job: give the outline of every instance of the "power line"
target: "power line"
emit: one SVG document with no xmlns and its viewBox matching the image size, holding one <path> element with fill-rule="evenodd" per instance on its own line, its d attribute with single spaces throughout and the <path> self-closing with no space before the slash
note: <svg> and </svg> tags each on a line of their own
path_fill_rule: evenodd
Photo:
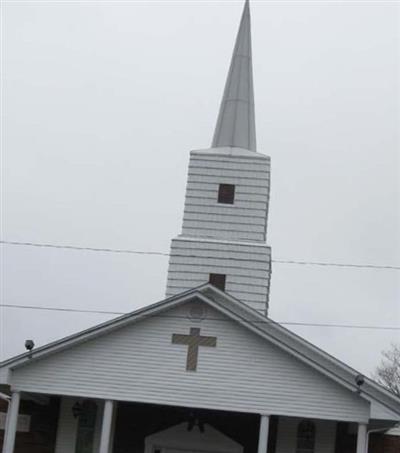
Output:
<svg viewBox="0 0 400 453">
<path fill-rule="evenodd" d="M 132 250 L 126 249 L 103 248 L 85 247 L 70 245 L 63 245 L 44 243 L 23 242 L 9 241 L 0 241 L 0 244 L 21 246 L 38 247 L 49 248 L 62 249 L 66 249 L 80 251 L 102 252 L 109 253 L 132 254 L 143 255 L 170 256 L 170 254 L 165 252 L 147 251 Z"/>
<path fill-rule="evenodd" d="M 383 269 L 400 270 L 400 266 L 386 265 L 362 264 L 346 263 L 324 262 L 305 261 L 285 260 L 279 260 L 273 259 L 272 262 L 280 264 L 292 264 L 303 265 L 320 266 L 335 267 L 350 268 L 379 269 Z"/>
<path fill-rule="evenodd" d="M 380 330 L 388 330 L 395 331 L 400 330 L 400 327 L 390 326 L 362 325 L 335 324 L 325 323 L 316 323 L 294 322 L 286 321 L 288 322 L 276 322 L 281 325 L 302 326 L 313 327 L 336 328 Z M 39 310 L 64 312 L 81 313 L 89 313 L 109 315 L 123 315 L 128 314 L 123 312 L 106 311 L 98 310 L 78 309 L 68 308 L 48 307 L 28 305 L 0 304 L 0 307 L 9 308 Z M 245 319 L 245 321 L 253 324 L 274 323 L 276 321 L 264 320 L 256 320 Z M 179 319 L 188 319 L 184 316 L 170 315 L 150 315 L 164 318 Z M 224 321 L 220 318 L 207 317 L 203 318 L 209 320 Z"/>
<path fill-rule="evenodd" d="M 7 241 L 0 241 L 0 244 L 8 245 L 36 247 L 46 248 L 63 249 L 79 251 L 84 251 L 110 253 L 125 254 L 145 255 L 162 256 L 166 257 L 173 256 L 177 256 L 189 258 L 199 258 L 195 255 L 171 254 L 166 252 L 152 251 L 145 251 L 126 249 L 102 248 L 88 247 L 69 245 L 42 243 L 27 242 Z M 400 266 L 388 265 L 363 264 L 328 262 L 312 261 L 294 260 L 271 259 L 272 263 L 280 264 L 299 265 L 314 266 L 329 267 L 352 268 L 368 269 L 391 270 L 400 270 Z M 231 258 L 237 261 L 241 260 L 237 258 Z"/>
</svg>

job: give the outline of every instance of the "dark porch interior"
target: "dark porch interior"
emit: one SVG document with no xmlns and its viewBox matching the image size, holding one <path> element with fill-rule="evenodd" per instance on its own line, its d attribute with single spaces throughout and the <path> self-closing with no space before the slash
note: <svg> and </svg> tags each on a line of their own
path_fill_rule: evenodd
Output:
<svg viewBox="0 0 400 453">
<path fill-rule="evenodd" d="M 250 414 L 146 404 L 118 402 L 113 453 L 144 453 L 144 441 L 147 436 L 184 422 L 190 423 L 196 421 L 196 426 L 192 429 L 199 429 L 199 424 L 206 423 L 212 426 L 244 447 L 244 453 L 257 453 L 260 417 L 256 414 Z M 56 436 L 60 403 L 60 397 L 48 397 L 47 401 L 37 402 L 25 399 L 21 400 L 20 413 L 30 415 L 31 419 L 30 427 L 28 432 L 17 432 L 16 440 L 15 453 L 55 453 Z M 335 453 L 356 453 L 356 429 L 352 424 L 340 422 L 337 425 Z M 375 433 L 371 435 L 369 453 L 400 453 L 400 438 L 396 436 L 386 436 L 381 433 Z M 279 418 L 273 415 L 270 421 L 269 442 L 268 453 L 275 453 Z M 0 412 L 7 413 L 7 403 L 0 399 Z M 3 442 L 4 430 L 0 429 L 0 450 Z M 71 452 L 76 448 L 71 444 Z"/>
<path fill-rule="evenodd" d="M 46 404 L 40 404 L 34 401 L 23 399 L 20 405 L 20 413 L 29 415 L 31 419 L 30 427 L 28 432 L 17 432 L 15 447 L 15 453 L 54 453 L 55 447 L 58 418 L 60 401 L 60 397 L 49 397 Z M 8 409 L 8 405 L 4 400 L 0 400 L 0 411 L 6 413 Z M 2 450 L 4 434 L 4 430 L 0 430 L 0 451 Z"/>
<path fill-rule="evenodd" d="M 244 446 L 244 453 L 257 453 L 260 416 L 253 414 L 248 414 L 220 411 L 154 405 L 133 403 L 119 403 L 118 407 L 114 440 L 114 453 L 144 453 L 144 441 L 147 436 L 187 421 L 189 430 L 191 424 L 195 423 L 194 429 L 199 429 L 203 423 L 209 424 L 219 431 Z M 268 453 L 274 453 L 275 449 L 277 429 L 277 417 L 272 417 L 270 422 L 269 445 Z"/>
</svg>

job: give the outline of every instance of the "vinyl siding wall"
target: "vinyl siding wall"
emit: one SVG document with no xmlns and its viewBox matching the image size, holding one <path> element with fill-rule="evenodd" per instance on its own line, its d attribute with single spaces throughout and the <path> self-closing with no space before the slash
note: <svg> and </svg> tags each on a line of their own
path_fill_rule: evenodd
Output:
<svg viewBox="0 0 400 453">
<path fill-rule="evenodd" d="M 182 235 L 192 237 L 218 238 L 225 240 L 250 241 L 264 242 L 266 238 L 266 229 L 268 209 L 270 176 L 270 162 L 268 157 L 254 153 L 254 157 L 245 157 L 204 154 L 200 152 L 192 152 L 190 159 L 183 222 Z M 235 198 L 234 205 L 217 203 L 219 184 L 235 184 Z"/>
<path fill-rule="evenodd" d="M 227 278 L 225 291 L 259 311 L 266 314 L 268 306 L 271 266 L 271 250 L 265 244 L 266 239 L 270 181 L 270 160 L 267 156 L 250 151 L 235 149 L 228 151 L 224 148 L 205 151 L 192 151 L 190 158 L 182 230 L 182 235 L 172 241 L 166 295 L 171 296 L 195 287 L 208 281 L 210 273 L 226 274 Z M 235 195 L 233 204 L 218 203 L 219 184 L 235 184 Z"/>
<path fill-rule="evenodd" d="M 172 296 L 193 288 L 209 281 L 209 273 L 226 274 L 226 286 L 225 291 L 260 312 L 265 313 L 268 303 L 271 256 L 270 248 L 263 244 L 243 244 L 231 242 L 221 242 L 202 240 L 191 240 L 183 237 L 172 240 L 168 277 L 166 297 Z"/>
<path fill-rule="evenodd" d="M 369 412 L 369 405 L 357 395 L 344 389 L 329 379 L 208 306 L 205 310 L 206 318 L 201 321 L 191 319 L 191 308 L 195 302 L 191 302 L 151 318 L 144 320 L 38 361 L 34 360 L 12 372 L 12 386 L 16 389 L 49 394 L 72 395 L 118 400 L 256 413 L 262 413 L 350 421 L 367 421 Z M 202 335 L 217 336 L 217 348 L 205 347 L 200 348 L 197 372 L 186 372 L 187 346 L 171 344 L 172 333 L 189 333 L 190 327 L 200 327 Z"/>
</svg>

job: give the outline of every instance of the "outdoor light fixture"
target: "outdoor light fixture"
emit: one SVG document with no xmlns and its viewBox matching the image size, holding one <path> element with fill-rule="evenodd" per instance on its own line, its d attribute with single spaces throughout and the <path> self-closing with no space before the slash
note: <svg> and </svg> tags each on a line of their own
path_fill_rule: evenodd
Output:
<svg viewBox="0 0 400 453">
<path fill-rule="evenodd" d="M 189 418 L 187 429 L 188 431 L 192 431 L 195 426 L 197 426 L 200 432 L 203 433 L 204 433 L 205 429 L 204 426 L 204 421 L 197 417 L 192 413 L 190 413 Z"/>
<path fill-rule="evenodd" d="M 29 339 L 25 341 L 25 348 L 29 351 L 30 351 L 34 348 L 34 344 L 35 345 L 33 340 Z"/>
<path fill-rule="evenodd" d="M 364 384 L 365 380 L 364 376 L 362 374 L 358 374 L 355 378 L 355 381 L 358 388 L 357 389 L 357 393 L 361 393 L 361 386 Z"/>
<path fill-rule="evenodd" d="M 73 405 L 72 409 L 72 413 L 74 418 L 77 418 L 82 414 L 83 410 L 82 404 L 78 401 Z"/>
</svg>

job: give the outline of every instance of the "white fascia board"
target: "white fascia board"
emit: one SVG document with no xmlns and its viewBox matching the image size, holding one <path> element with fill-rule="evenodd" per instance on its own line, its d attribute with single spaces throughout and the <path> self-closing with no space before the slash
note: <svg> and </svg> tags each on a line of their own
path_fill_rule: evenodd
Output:
<svg viewBox="0 0 400 453">
<path fill-rule="evenodd" d="M 220 157 L 230 157 L 249 158 L 263 160 L 270 160 L 270 157 L 264 154 L 258 152 L 236 147 L 216 147 L 218 148 L 213 148 L 193 150 L 189 151 L 191 155 L 201 155 L 199 156 L 210 155 Z"/>
<path fill-rule="evenodd" d="M 202 237 L 193 237 L 185 236 L 181 234 L 172 240 L 175 241 L 205 243 L 223 244 L 230 245 L 242 245 L 242 246 L 259 248 L 261 247 L 269 250 L 270 252 L 271 247 L 261 240 L 260 243 L 241 241 L 235 241 L 219 239 L 206 238 Z"/>
</svg>

